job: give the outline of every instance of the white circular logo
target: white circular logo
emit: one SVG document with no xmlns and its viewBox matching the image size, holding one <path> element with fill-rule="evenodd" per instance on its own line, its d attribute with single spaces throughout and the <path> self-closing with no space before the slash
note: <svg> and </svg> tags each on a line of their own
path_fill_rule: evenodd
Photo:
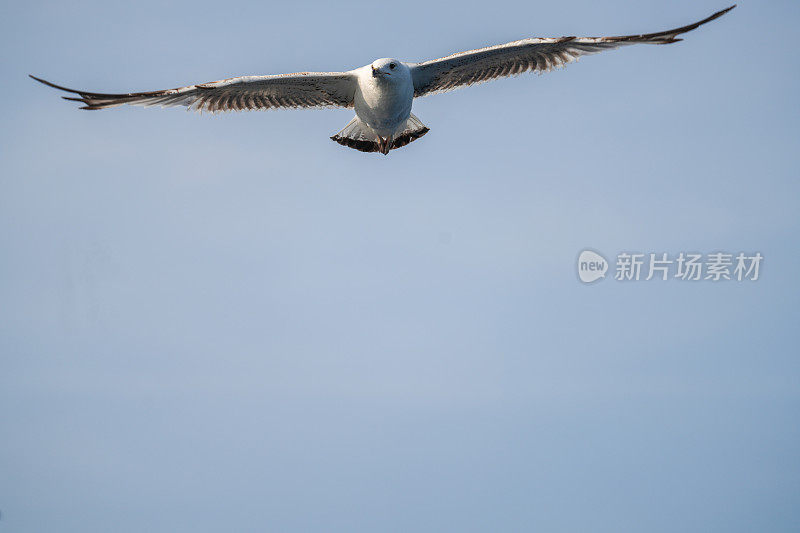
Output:
<svg viewBox="0 0 800 533">
<path fill-rule="evenodd" d="M 608 267 L 608 263 L 604 257 L 594 251 L 588 250 L 583 250 L 578 257 L 578 275 L 581 281 L 585 283 L 591 283 L 605 277 Z"/>
</svg>

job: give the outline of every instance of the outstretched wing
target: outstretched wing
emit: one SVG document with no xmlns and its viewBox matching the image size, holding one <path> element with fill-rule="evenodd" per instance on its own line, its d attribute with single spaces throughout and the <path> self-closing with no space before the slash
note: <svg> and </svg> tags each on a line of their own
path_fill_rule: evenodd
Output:
<svg viewBox="0 0 800 533">
<path fill-rule="evenodd" d="M 414 82 L 415 96 L 424 96 L 478 83 L 531 71 L 547 71 L 574 61 L 582 56 L 637 43 L 656 44 L 669 44 L 681 41 L 676 37 L 720 17 L 735 7 L 734 5 L 701 21 L 676 29 L 651 34 L 610 37 L 589 37 L 535 38 L 459 53 L 443 58 L 416 64 L 409 64 Z"/>
<path fill-rule="evenodd" d="M 148 92 L 121 94 L 106 94 L 75 90 L 59 86 L 39 78 L 30 76 L 35 80 L 52 87 L 78 95 L 78 97 L 62 97 L 68 100 L 80 101 L 86 105 L 80 109 L 97 110 L 126 104 L 148 106 L 183 106 L 200 111 L 232 111 L 285 108 L 352 107 L 356 83 L 356 77 L 346 72 L 331 73 L 301 73 L 280 75 L 239 77 L 173 89 Z"/>
</svg>

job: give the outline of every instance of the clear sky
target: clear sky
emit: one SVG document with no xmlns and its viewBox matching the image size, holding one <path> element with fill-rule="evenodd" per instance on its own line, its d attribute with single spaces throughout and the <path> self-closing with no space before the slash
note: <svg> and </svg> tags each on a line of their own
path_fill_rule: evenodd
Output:
<svg viewBox="0 0 800 533">
<path fill-rule="evenodd" d="M 638 46 L 588 57 L 562 71 L 501 81 L 416 101 L 414 111 L 432 130 L 426 137 L 386 157 L 349 150 L 327 139 L 352 118 L 352 110 L 258 112 L 210 116 L 169 109 L 126 108 L 87 113 L 26 77 L 29 72 L 65 85 L 105 92 L 158 89 L 240 75 L 355 68 L 387 55 L 411 62 L 530 36 L 612 35 L 663 30 L 692 22 L 726 6 L 725 0 L 618 0 L 445 2 L 145 2 L 3 2 L 0 6 L 0 76 L 4 99 L 0 156 L 0 533 L 191 531 L 524 531 L 775 532 L 800 530 L 800 250 L 799 57 L 796 51 L 800 6 L 797 1 L 751 1 L 672 46 Z M 578 282 L 575 262 L 584 247 L 613 258 L 619 252 L 760 252 L 765 258 L 757 282 Z"/>
</svg>

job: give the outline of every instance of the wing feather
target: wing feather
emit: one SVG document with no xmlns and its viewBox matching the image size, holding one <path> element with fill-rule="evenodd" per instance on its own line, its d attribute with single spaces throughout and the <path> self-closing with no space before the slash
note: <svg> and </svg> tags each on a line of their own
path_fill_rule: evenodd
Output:
<svg viewBox="0 0 800 533">
<path fill-rule="evenodd" d="M 443 92 L 478 83 L 531 71 L 544 72 L 570 63 L 582 56 L 637 43 L 652 44 L 669 44 L 680 41 L 678 36 L 720 17 L 737 6 L 733 5 L 693 24 L 657 33 L 609 37 L 589 37 L 533 38 L 459 53 L 438 59 L 410 65 L 416 97 Z"/>
<path fill-rule="evenodd" d="M 51 87 L 78 95 L 80 97 L 62 97 L 69 100 L 85 103 L 81 109 L 96 110 L 124 105 L 159 106 L 165 107 L 182 106 L 199 111 L 237 111 L 257 109 L 341 107 L 352 107 L 356 84 L 355 75 L 345 72 L 328 73 L 302 73 L 266 76 L 249 76 L 233 78 L 172 89 L 148 92 L 117 94 L 97 93 L 66 88 L 31 75 L 33 79 Z"/>
</svg>

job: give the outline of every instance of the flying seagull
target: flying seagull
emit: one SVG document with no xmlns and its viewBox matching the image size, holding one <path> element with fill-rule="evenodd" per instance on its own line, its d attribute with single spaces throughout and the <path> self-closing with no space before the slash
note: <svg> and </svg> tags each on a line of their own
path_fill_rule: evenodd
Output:
<svg viewBox="0 0 800 533">
<path fill-rule="evenodd" d="M 575 61 L 582 56 L 637 43 L 652 44 L 669 44 L 681 41 L 678 36 L 718 18 L 733 9 L 734 5 L 693 24 L 658 33 L 610 37 L 588 37 L 532 38 L 454 54 L 443 58 L 417 63 L 409 63 L 391 58 L 378 59 L 369 65 L 345 72 L 303 73 L 259 76 L 246 76 L 158 91 L 121 94 L 106 94 L 75 90 L 60 86 L 31 75 L 33 79 L 50 86 L 79 96 L 63 98 L 86 104 L 80 109 L 97 110 L 126 104 L 148 106 L 185 106 L 189 109 L 212 112 L 273 109 L 278 108 L 312 108 L 333 107 L 354 108 L 356 116 L 339 132 L 330 138 L 338 143 L 365 152 L 388 154 L 390 150 L 402 147 L 425 135 L 430 130 L 411 111 L 414 98 L 444 92 L 478 83 L 531 71 L 543 72 Z"/>
</svg>

